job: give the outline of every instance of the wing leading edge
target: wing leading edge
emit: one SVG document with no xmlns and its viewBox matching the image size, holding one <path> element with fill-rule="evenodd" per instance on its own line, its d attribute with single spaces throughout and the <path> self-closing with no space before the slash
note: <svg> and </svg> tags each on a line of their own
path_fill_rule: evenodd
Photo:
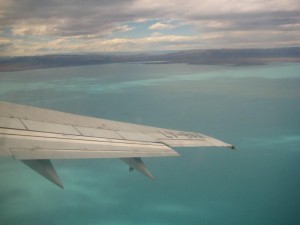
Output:
<svg viewBox="0 0 300 225">
<path fill-rule="evenodd" d="M 0 102 L 0 156 L 9 156 L 22 161 L 27 165 L 62 188 L 62 184 L 49 159 L 99 158 L 120 158 L 130 166 L 130 170 L 135 169 L 148 177 L 153 178 L 152 174 L 150 173 L 141 159 L 141 157 L 157 157 L 178 156 L 179 154 L 170 147 L 188 147 L 205 146 L 226 147 L 234 149 L 234 146 L 208 136 L 198 133 L 166 129 L 126 123 L 83 116 L 28 106 L 5 102 Z"/>
</svg>

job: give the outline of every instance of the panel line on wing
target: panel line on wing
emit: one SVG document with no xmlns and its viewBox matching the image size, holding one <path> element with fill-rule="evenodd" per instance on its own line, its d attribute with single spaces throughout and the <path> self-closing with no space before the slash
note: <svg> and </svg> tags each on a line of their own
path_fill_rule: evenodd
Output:
<svg viewBox="0 0 300 225">
<path fill-rule="evenodd" d="M 148 144 L 154 145 L 158 145 L 161 143 L 157 141 L 153 142 L 145 141 L 134 140 L 116 139 L 105 138 L 76 135 L 69 135 L 54 133 L 45 132 L 27 131 L 20 130 L 6 129 L 0 128 L 0 134 L 6 135 L 17 136 L 31 137 L 35 138 L 36 137 L 49 138 L 53 138 L 69 140 L 73 140 L 92 141 L 101 142 L 122 143 L 137 143 L 143 145 L 150 145 Z"/>
<path fill-rule="evenodd" d="M 106 140 L 101 141 L 91 140 L 78 139 L 60 138 L 47 137 L 39 136 L 32 136 L 12 135 L 1 135 L 1 138 L 3 138 L 7 139 L 6 143 L 10 137 L 10 139 L 12 139 L 16 140 L 41 141 L 48 141 L 63 142 L 67 141 L 74 144 L 77 143 L 84 143 L 92 145 L 99 145 L 108 144 L 112 146 L 117 146 L 132 145 L 138 147 L 144 147 L 151 146 L 151 148 L 156 148 L 161 147 L 162 143 L 138 142 L 134 141 L 118 142 L 104 141 Z M 4 145 L 5 147 L 5 142 Z"/>
</svg>

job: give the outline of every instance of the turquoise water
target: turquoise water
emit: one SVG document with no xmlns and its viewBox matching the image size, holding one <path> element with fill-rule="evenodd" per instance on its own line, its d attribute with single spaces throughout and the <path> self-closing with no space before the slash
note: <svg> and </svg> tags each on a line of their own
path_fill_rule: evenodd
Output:
<svg viewBox="0 0 300 225">
<path fill-rule="evenodd" d="M 0 158 L 0 225 L 71 224 L 97 225 L 102 224 L 138 224 L 153 225 L 172 224 L 185 225 L 194 224 L 263 225 L 299 224 L 300 196 L 299 190 L 300 184 L 300 64 L 280 64 L 244 67 L 189 65 L 181 64 L 149 65 L 129 64 L 118 64 L 75 67 L 0 73 L 0 100 L 16 102 L 74 113 L 110 119 L 175 129 L 188 130 L 204 133 L 236 145 L 239 151 L 216 148 L 176 148 L 182 157 L 160 158 L 149 158 L 144 160 L 157 180 L 152 181 L 135 172 L 129 173 L 126 165 L 117 159 L 69 160 L 56 160 L 52 161 L 64 183 L 65 190 L 61 190 L 19 162 L 9 158 Z"/>
</svg>

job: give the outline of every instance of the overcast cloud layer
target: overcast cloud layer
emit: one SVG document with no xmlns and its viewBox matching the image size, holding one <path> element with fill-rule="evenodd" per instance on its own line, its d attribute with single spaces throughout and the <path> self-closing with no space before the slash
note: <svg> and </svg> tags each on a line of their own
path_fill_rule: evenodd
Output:
<svg viewBox="0 0 300 225">
<path fill-rule="evenodd" d="M 0 5 L 0 54 L 4 56 L 64 53 L 105 52 L 148 51 L 159 50 L 177 50 L 201 48 L 231 48 L 270 47 L 300 46 L 300 0 L 271 0 L 267 1 L 255 0 L 238 1 L 234 0 L 213 0 L 209 1 L 187 0 L 99 0 L 89 0 L 85 1 L 75 0 L 1 0 Z"/>
</svg>

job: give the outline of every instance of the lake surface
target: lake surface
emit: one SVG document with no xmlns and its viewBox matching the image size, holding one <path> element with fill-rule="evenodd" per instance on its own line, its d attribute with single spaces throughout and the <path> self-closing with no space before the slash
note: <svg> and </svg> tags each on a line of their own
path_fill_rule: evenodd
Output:
<svg viewBox="0 0 300 225">
<path fill-rule="evenodd" d="M 127 165 L 117 159 L 65 160 L 53 160 L 54 165 L 65 186 L 65 190 L 60 189 L 28 168 L 22 163 L 10 158 L 0 158 L 0 225 L 66 224 L 87 225 L 109 224 L 178 225 L 266 225 L 299 224 L 300 216 L 300 64 L 277 64 L 245 67 L 192 65 L 180 64 L 128 64 L 116 64 L 33 70 L 4 73 L 0 73 L 0 100 L 21 103 L 84 115 L 174 129 L 193 131 L 210 135 L 237 146 L 240 151 L 233 151 L 222 148 L 176 148 L 182 157 L 158 158 L 148 158 L 144 161 L 157 180 L 153 181 L 136 172 L 129 173 Z"/>
</svg>

